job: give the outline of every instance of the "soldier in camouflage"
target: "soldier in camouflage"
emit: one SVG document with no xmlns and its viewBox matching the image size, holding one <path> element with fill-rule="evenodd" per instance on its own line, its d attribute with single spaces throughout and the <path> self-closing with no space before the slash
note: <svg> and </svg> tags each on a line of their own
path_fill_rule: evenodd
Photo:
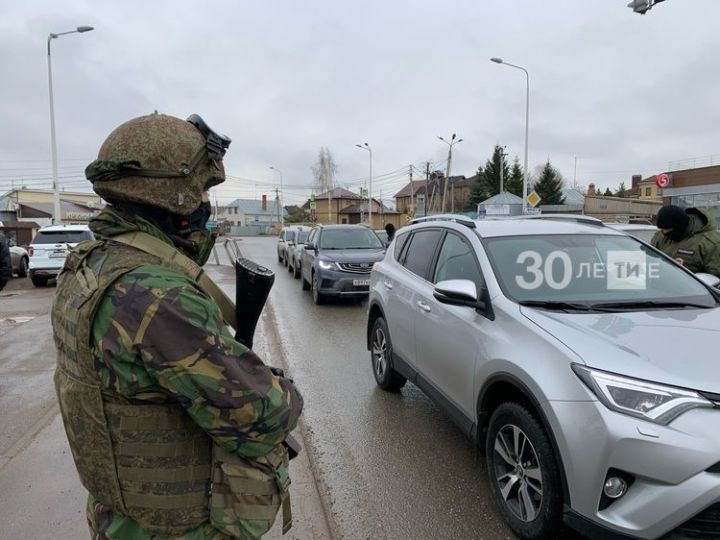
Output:
<svg viewBox="0 0 720 540">
<path fill-rule="evenodd" d="M 69 255 L 59 279 L 51 316 L 58 359 L 55 384 L 64 424 L 81 482 L 90 492 L 87 511 L 92 538 L 112 540 L 214 540 L 260 538 L 270 527 L 282 507 L 285 529 L 290 526 L 288 487 L 288 453 L 282 442 L 296 426 L 303 401 L 292 381 L 268 366 L 231 336 L 213 291 L 204 285 L 201 267 L 209 256 L 214 239 L 204 228 L 209 216 L 208 203 L 201 203 L 204 191 L 224 181 L 222 158 L 230 140 L 216 134 L 195 114 L 185 121 L 158 113 L 128 121 L 112 132 L 85 173 L 95 189 L 110 205 L 90 224 L 97 240 L 78 245 Z"/>
<path fill-rule="evenodd" d="M 656 224 L 659 230 L 650 241 L 652 245 L 674 259 L 694 273 L 708 273 L 720 277 L 720 233 L 716 229 L 715 224 L 710 215 L 697 208 L 689 208 L 685 209 L 672 205 L 661 207 L 656 218 Z"/>
</svg>

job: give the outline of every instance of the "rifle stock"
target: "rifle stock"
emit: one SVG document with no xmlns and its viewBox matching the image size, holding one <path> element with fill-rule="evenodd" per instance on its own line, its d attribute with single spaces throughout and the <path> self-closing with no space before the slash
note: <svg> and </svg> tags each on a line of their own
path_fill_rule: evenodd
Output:
<svg viewBox="0 0 720 540">
<path fill-rule="evenodd" d="M 270 270 L 246 258 L 237 258 L 234 263 L 236 271 L 236 299 L 235 306 L 237 319 L 236 340 L 242 343 L 249 348 L 252 348 L 254 333 L 260 316 L 275 279 L 275 274 Z"/>
</svg>

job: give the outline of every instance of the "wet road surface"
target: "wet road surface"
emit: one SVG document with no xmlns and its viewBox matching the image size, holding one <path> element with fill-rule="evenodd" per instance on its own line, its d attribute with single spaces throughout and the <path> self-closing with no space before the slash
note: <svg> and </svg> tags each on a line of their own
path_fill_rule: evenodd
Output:
<svg viewBox="0 0 720 540">
<path fill-rule="evenodd" d="M 514 537 L 495 508 L 487 482 L 483 458 L 444 412 L 410 382 L 397 394 L 388 394 L 376 387 L 364 341 L 368 302 L 332 301 L 328 305 L 314 306 L 310 293 L 301 290 L 300 283 L 277 262 L 274 238 L 245 237 L 238 243 L 244 255 L 274 270 L 276 275 L 270 303 L 292 374 L 304 395 L 306 435 L 321 487 L 325 492 L 336 534 L 344 538 L 501 539 Z"/>
</svg>

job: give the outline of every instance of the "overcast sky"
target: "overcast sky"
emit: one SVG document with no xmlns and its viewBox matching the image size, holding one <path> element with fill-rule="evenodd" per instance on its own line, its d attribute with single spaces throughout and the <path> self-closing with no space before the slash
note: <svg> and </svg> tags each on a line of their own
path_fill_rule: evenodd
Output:
<svg viewBox="0 0 720 540">
<path fill-rule="evenodd" d="M 494 55 L 527 68 L 530 74 L 530 170 L 550 159 L 572 185 L 576 155 L 578 184 L 615 188 L 634 173 L 649 175 L 669 168 L 669 162 L 698 158 L 696 164 L 720 161 L 718 92 L 720 88 L 720 0 L 666 0 L 644 16 L 633 13 L 624 0 L 312 1 L 153 1 L 41 0 L 4 3 L 0 32 L 0 193 L 11 187 L 11 181 L 37 187 L 51 187 L 51 162 L 46 41 L 48 34 L 92 24 L 93 32 L 63 36 L 52 42 L 53 78 L 61 185 L 70 190 L 88 189 L 82 172 L 111 130 L 130 118 L 157 111 L 185 118 L 196 111 L 216 130 L 234 139 L 225 159 L 230 180 L 214 190 L 220 202 L 269 194 L 280 178 L 269 166 L 283 170 L 286 204 L 303 202 L 313 181 L 311 170 L 321 146 L 329 148 L 338 166 L 337 184 L 356 190 L 368 177 L 368 153 L 354 146 L 367 141 L 373 149 L 373 195 L 389 198 L 406 183 L 408 165 L 430 161 L 444 169 L 448 147 L 436 138 L 456 133 L 465 140 L 454 149 L 452 174 L 472 175 L 498 142 L 523 160 L 525 81 L 523 72 L 488 61 Z"/>
</svg>

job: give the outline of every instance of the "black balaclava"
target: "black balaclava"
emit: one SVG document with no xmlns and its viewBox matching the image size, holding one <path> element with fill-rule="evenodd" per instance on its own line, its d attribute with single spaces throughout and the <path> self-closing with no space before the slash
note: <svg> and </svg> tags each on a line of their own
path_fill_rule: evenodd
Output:
<svg viewBox="0 0 720 540">
<path fill-rule="evenodd" d="M 683 208 L 674 205 L 670 205 L 662 208 L 658 211 L 656 224 L 659 229 L 672 229 L 668 232 L 664 233 L 666 237 L 673 241 L 678 242 L 684 238 L 690 219 L 690 217 Z"/>
<path fill-rule="evenodd" d="M 203 201 L 198 208 L 188 216 L 176 216 L 156 207 L 122 201 L 109 201 L 120 214 L 130 218 L 138 216 L 153 224 L 168 236 L 178 248 L 191 258 L 198 264 L 202 266 L 208 259 L 215 241 L 215 235 L 208 231 L 206 226 L 211 214 L 211 204 Z"/>
</svg>

